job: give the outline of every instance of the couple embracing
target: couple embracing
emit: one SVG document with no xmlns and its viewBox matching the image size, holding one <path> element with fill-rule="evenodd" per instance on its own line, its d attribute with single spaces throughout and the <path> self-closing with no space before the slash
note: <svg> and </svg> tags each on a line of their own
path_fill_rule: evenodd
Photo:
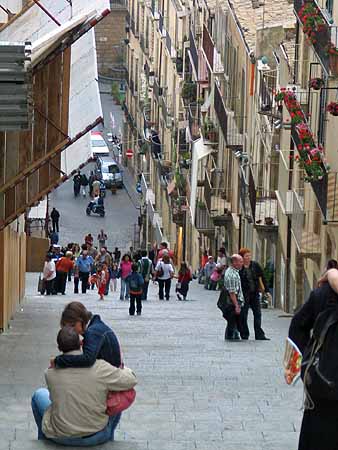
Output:
<svg viewBox="0 0 338 450">
<path fill-rule="evenodd" d="M 45 373 L 47 389 L 43 388 L 37 390 L 32 397 L 32 409 L 38 429 L 38 439 L 47 439 L 62 445 L 75 446 L 93 446 L 114 440 L 114 432 L 121 418 L 121 411 L 129 406 L 133 402 L 135 395 L 134 387 L 137 382 L 135 375 L 129 368 L 124 367 L 119 343 L 115 333 L 101 319 L 99 315 L 92 315 L 80 302 L 72 302 L 65 307 L 61 319 L 61 329 L 58 334 L 57 339 L 58 348 L 62 354 L 51 360 L 50 368 Z M 83 336 L 83 342 L 79 336 Z"/>
</svg>

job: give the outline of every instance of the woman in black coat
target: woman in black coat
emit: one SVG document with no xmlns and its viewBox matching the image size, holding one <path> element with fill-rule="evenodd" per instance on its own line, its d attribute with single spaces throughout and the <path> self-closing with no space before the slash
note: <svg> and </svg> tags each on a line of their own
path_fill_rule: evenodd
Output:
<svg viewBox="0 0 338 450">
<path fill-rule="evenodd" d="M 313 398 L 314 408 L 304 410 L 298 450 L 338 450 L 338 401 L 331 401 Z M 318 316 L 324 311 L 330 308 L 338 308 L 338 297 L 327 281 L 320 287 L 312 291 L 308 300 L 295 315 L 292 320 L 289 331 L 289 337 L 298 347 L 303 355 L 310 340 L 312 331 Z M 338 280 L 338 270 L 332 276 Z M 287 382 L 292 382 L 288 377 L 288 373 L 286 373 L 286 378 Z M 338 347 L 337 349 L 337 359 L 338 357 Z"/>
</svg>

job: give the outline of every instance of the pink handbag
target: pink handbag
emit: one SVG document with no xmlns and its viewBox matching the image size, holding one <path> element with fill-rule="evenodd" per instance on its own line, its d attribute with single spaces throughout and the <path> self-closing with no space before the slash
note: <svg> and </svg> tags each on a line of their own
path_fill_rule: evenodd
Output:
<svg viewBox="0 0 338 450">
<path fill-rule="evenodd" d="M 106 405 L 107 405 L 106 414 L 110 416 L 114 416 L 129 408 L 134 401 L 136 397 L 136 392 L 134 388 L 129 390 L 120 392 L 115 392 L 111 391 L 108 393 Z"/>
<path fill-rule="evenodd" d="M 115 391 L 110 391 L 107 396 L 106 406 L 106 414 L 110 416 L 114 416 L 129 408 L 135 400 L 136 396 L 136 392 L 134 388 L 126 391 L 121 391 L 117 392 Z M 120 349 L 121 361 L 123 358 L 123 356 L 121 348 Z M 122 361 L 120 368 L 124 368 L 124 364 Z"/>
<path fill-rule="evenodd" d="M 215 282 L 219 281 L 221 277 L 221 272 L 220 274 L 216 268 L 212 273 L 210 277 L 211 280 Z"/>
</svg>

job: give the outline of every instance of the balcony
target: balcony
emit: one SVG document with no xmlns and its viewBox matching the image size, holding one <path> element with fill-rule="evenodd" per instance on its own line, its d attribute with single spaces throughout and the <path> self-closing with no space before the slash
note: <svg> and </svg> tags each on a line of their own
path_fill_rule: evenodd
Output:
<svg viewBox="0 0 338 450">
<path fill-rule="evenodd" d="M 179 226 L 183 226 L 185 218 L 186 212 L 188 210 L 188 206 L 187 197 L 183 196 L 177 196 L 177 197 L 173 199 L 171 203 L 172 207 L 172 218 L 174 223 Z"/>
<path fill-rule="evenodd" d="M 206 145 L 208 145 L 217 146 L 219 141 L 219 133 L 218 129 L 211 119 L 209 118 L 205 118 L 202 127 L 202 134 Z"/>
<path fill-rule="evenodd" d="M 224 138 L 226 142 L 227 147 L 234 151 L 242 151 L 244 139 L 243 135 L 244 121 L 244 117 L 235 116 L 233 112 L 228 111 L 225 106 L 219 87 L 215 83 L 215 91 L 214 104 L 215 110 L 222 133 Z"/>
<path fill-rule="evenodd" d="M 338 57 L 336 52 L 333 50 L 337 49 L 338 43 L 338 32 L 337 27 L 329 23 L 327 16 L 318 5 L 317 1 L 313 0 L 307 0 L 304 5 L 304 0 L 294 0 L 294 9 L 299 22 L 299 23 L 303 25 L 303 30 L 314 49 L 322 65 L 327 73 L 330 73 L 330 70 L 337 74 L 337 66 L 336 62 Z M 332 49 L 332 55 L 330 50 L 330 49 Z"/>
<path fill-rule="evenodd" d="M 159 20 L 158 3 L 158 1 L 156 0 L 151 0 L 151 9 L 152 15 L 154 20 Z"/>
<path fill-rule="evenodd" d="M 196 81 L 197 81 L 198 77 L 198 52 L 194 36 L 192 32 L 192 30 L 190 30 L 189 35 L 190 46 L 190 50 L 188 52 L 191 64 L 193 67 L 193 69 Z"/>
<path fill-rule="evenodd" d="M 148 55 L 149 53 L 149 47 L 148 42 L 144 34 L 142 33 L 141 32 L 139 42 L 140 40 L 140 46 L 144 54 Z"/>
<path fill-rule="evenodd" d="M 133 31 L 134 36 L 136 36 L 136 28 L 135 19 L 132 17 L 130 17 L 130 26 L 132 33 Z"/>
<path fill-rule="evenodd" d="M 215 233 L 215 226 L 212 221 L 206 206 L 205 203 L 200 200 L 198 200 L 196 205 L 195 218 L 195 226 L 198 231 L 204 234 L 213 236 Z"/>
<path fill-rule="evenodd" d="M 187 135 L 186 128 L 180 128 L 179 131 L 179 140 L 178 149 L 179 153 L 185 153 L 189 151 L 189 144 L 187 141 Z"/>
<path fill-rule="evenodd" d="M 204 195 L 205 203 L 208 210 L 210 216 L 215 226 L 225 226 L 228 222 L 232 222 L 231 205 L 227 199 L 229 198 L 229 193 L 225 189 L 212 187 L 212 176 L 206 168 L 205 172 Z"/>
<path fill-rule="evenodd" d="M 320 214 L 319 210 L 315 211 L 305 208 L 304 202 L 304 198 L 300 197 L 297 193 L 294 194 L 293 213 L 291 223 L 291 232 L 297 246 L 298 251 L 301 256 L 313 259 L 318 261 L 321 257 L 321 249 L 320 236 L 314 225 L 316 220 Z"/>
<path fill-rule="evenodd" d="M 160 103 L 160 98 L 163 94 L 163 91 L 159 84 L 158 80 L 155 76 L 154 78 L 154 80 L 153 91 L 154 95 L 158 103 Z"/>
<path fill-rule="evenodd" d="M 324 176 L 323 179 L 316 183 L 312 183 L 312 188 L 314 191 L 320 209 L 324 219 L 324 223 L 338 223 L 338 172 L 330 172 Z"/>
<path fill-rule="evenodd" d="M 189 130 L 192 141 L 194 141 L 200 138 L 201 137 L 200 126 L 201 125 L 200 118 L 200 105 L 198 104 L 190 104 L 188 108 L 188 116 Z"/>
<path fill-rule="evenodd" d="M 202 47 L 211 72 L 213 72 L 214 66 L 214 50 L 215 48 L 214 43 L 206 26 L 203 26 L 203 32 Z"/>
<path fill-rule="evenodd" d="M 153 159 L 158 159 L 161 157 L 162 151 L 162 147 L 158 132 L 152 128 L 150 137 L 151 143 L 151 152 Z"/>
<path fill-rule="evenodd" d="M 173 111 L 172 96 L 170 95 L 165 95 L 167 96 L 162 96 L 161 106 L 162 110 L 162 114 L 167 128 L 172 128 Z"/>
<path fill-rule="evenodd" d="M 263 231 L 277 231 L 278 226 L 277 213 L 277 209 L 278 203 L 275 192 L 267 192 L 263 190 L 258 189 L 256 193 L 255 204 L 255 229 Z"/>
<path fill-rule="evenodd" d="M 160 34 L 163 36 L 161 37 L 165 37 L 166 35 L 166 31 L 164 27 L 164 17 L 162 13 L 160 11 L 159 14 L 159 25 L 158 23 Z"/>
</svg>

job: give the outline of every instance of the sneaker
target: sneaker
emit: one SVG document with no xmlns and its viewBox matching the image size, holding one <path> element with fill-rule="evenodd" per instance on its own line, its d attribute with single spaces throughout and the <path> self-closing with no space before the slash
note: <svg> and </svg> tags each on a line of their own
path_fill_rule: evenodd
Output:
<svg viewBox="0 0 338 450">
<path fill-rule="evenodd" d="M 177 295 L 177 299 L 180 301 L 182 301 L 182 298 L 180 294 L 178 292 Z"/>
<path fill-rule="evenodd" d="M 255 340 L 263 340 L 268 341 L 271 339 L 265 336 L 261 336 L 263 337 L 255 338 Z"/>
<path fill-rule="evenodd" d="M 137 312 L 137 315 L 140 316 L 141 314 L 141 312 Z"/>
</svg>

